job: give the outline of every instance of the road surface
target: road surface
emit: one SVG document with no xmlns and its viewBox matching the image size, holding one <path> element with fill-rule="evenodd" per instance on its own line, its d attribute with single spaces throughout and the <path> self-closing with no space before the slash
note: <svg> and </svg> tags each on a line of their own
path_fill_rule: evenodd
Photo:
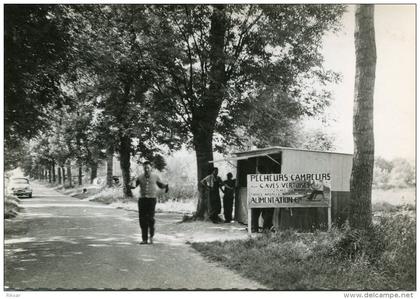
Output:
<svg viewBox="0 0 420 299">
<path fill-rule="evenodd" d="M 261 289 L 265 287 L 245 278 L 219 265 L 211 263 L 184 242 L 174 237 L 165 228 L 175 224 L 181 216 L 175 214 L 157 214 L 157 232 L 154 245 L 138 245 L 141 238 L 137 215 L 135 212 L 118 209 L 102 204 L 79 200 L 59 193 L 42 185 L 34 184 L 33 198 L 20 200 L 24 210 L 15 220 L 6 220 L 5 251 L 5 290 L 21 290 L 25 289 L 48 290 L 59 289 L 63 290 L 110 289 L 143 289 Z"/>
</svg>

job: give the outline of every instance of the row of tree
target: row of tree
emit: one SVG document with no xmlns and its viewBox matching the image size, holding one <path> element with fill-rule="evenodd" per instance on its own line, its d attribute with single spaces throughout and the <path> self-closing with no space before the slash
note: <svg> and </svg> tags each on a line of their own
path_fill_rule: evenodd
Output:
<svg viewBox="0 0 420 299">
<path fill-rule="evenodd" d="M 403 188 L 412 187 L 416 185 L 415 178 L 415 166 L 406 159 L 398 158 L 391 160 L 390 161 L 380 157 L 375 159 L 373 179 L 373 187 L 382 189 L 397 188 Z"/>
<path fill-rule="evenodd" d="M 328 83 L 338 81 L 338 75 L 323 68 L 323 58 L 320 52 L 322 39 L 325 33 L 338 30 L 344 7 L 340 5 L 78 5 L 10 5 L 5 5 L 5 138 L 6 166 L 13 167 L 25 160 L 25 168 L 33 175 L 41 175 L 46 168 L 54 175 L 57 167 L 58 180 L 72 176 L 70 163 L 75 160 L 81 172 L 82 166 L 89 166 L 93 179 L 99 161 L 118 153 L 122 171 L 124 195 L 130 196 L 130 157 L 136 155 L 142 158 L 154 160 L 159 169 L 164 167 L 163 153 L 180 148 L 184 143 L 196 152 L 198 182 L 209 173 L 214 150 L 222 151 L 229 146 L 242 146 L 251 140 L 256 145 L 289 145 L 294 141 L 290 134 L 301 116 L 313 116 L 323 111 L 329 102 Z M 206 210 L 200 195 L 196 217 L 205 218 Z"/>
</svg>

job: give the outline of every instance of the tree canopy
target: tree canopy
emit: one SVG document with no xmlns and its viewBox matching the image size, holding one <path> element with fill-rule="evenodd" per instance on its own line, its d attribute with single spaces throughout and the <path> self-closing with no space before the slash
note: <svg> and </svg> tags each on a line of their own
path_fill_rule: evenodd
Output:
<svg viewBox="0 0 420 299">
<path fill-rule="evenodd" d="M 60 87 L 61 76 L 66 70 L 70 56 L 68 50 L 70 46 L 66 20 L 63 16 L 61 6 L 53 5 L 24 5 L 6 4 L 4 8 L 5 21 L 4 26 L 4 46 L 5 54 L 4 69 L 5 81 L 4 90 L 5 103 L 4 107 L 5 133 L 5 142 L 7 148 L 16 146 L 24 138 L 35 137 L 39 130 L 49 125 L 49 109 L 59 107 L 64 101 Z"/>
</svg>

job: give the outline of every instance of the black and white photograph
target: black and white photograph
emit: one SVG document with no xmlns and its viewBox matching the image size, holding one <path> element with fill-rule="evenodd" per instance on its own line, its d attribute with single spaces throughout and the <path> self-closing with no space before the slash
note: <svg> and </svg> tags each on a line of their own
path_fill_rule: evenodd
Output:
<svg viewBox="0 0 420 299">
<path fill-rule="evenodd" d="M 157 295 L 175 291 L 174 296 L 263 296 L 353 298 L 416 298 L 416 11 L 416 3 L 382 3 L 182 2 L 15 2 L 2 2 L 3 30 L 2 173 L 3 217 L 3 297 L 56 297 L 67 291 L 77 291 L 77 297 L 101 296 L 126 297 Z"/>
</svg>

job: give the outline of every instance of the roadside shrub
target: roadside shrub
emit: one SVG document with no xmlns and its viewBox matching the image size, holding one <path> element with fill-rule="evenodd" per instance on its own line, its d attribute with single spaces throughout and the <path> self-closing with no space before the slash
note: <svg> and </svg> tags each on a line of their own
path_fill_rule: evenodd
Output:
<svg viewBox="0 0 420 299">
<path fill-rule="evenodd" d="M 22 209 L 19 204 L 20 204 L 20 200 L 15 196 L 11 195 L 6 195 L 5 198 L 4 211 L 4 215 L 5 219 L 10 219 L 16 217 L 17 215 Z"/>
<path fill-rule="evenodd" d="M 354 260 L 357 258 L 366 258 L 368 262 L 374 263 L 382 254 L 384 249 L 383 237 L 382 239 L 381 233 L 376 225 L 371 225 L 373 226 L 366 230 L 358 230 L 349 228 L 349 226 L 345 226 L 341 239 L 340 237 L 333 246 L 332 255 L 333 255 L 339 258 L 347 258 Z"/>
<path fill-rule="evenodd" d="M 369 265 L 373 266 L 373 271 L 384 278 L 387 277 L 387 288 L 392 289 L 411 289 L 415 286 L 416 264 L 416 226 L 415 219 L 411 213 L 403 210 L 402 212 L 392 214 L 388 214 L 378 217 L 378 221 L 369 230 L 355 230 L 348 227 L 344 228 L 342 236 L 333 244 L 332 257 L 341 261 L 347 260 L 352 261 L 352 268 L 360 270 Z"/>
<path fill-rule="evenodd" d="M 399 206 L 399 210 L 406 211 L 415 211 L 416 209 L 415 205 L 410 203 L 409 203 Z"/>
<path fill-rule="evenodd" d="M 382 255 L 378 260 L 377 264 L 387 276 L 395 278 L 393 279 L 401 283 L 395 287 L 403 289 L 408 289 L 415 283 L 416 271 L 416 222 L 414 217 L 407 213 L 402 212 L 402 213 L 394 215 L 390 215 L 382 217 L 378 225 L 379 236 L 383 239 L 384 247 L 384 251 Z"/>
<path fill-rule="evenodd" d="M 72 189 L 76 187 L 74 186 L 78 186 L 74 184 L 70 186 L 70 185 L 66 183 L 66 184 L 63 185 L 63 188 L 66 189 Z"/>
<path fill-rule="evenodd" d="M 394 212 L 398 211 L 398 206 L 396 206 L 387 202 L 383 202 L 385 201 L 381 202 L 376 202 L 372 203 L 372 211 L 375 212 Z"/>
<path fill-rule="evenodd" d="M 123 193 L 121 188 L 112 187 L 110 188 L 105 188 L 103 189 L 99 192 L 95 194 L 90 197 L 88 197 L 90 201 L 101 202 L 107 204 L 111 204 L 111 203 L 119 201 L 124 202 L 128 202 L 129 200 L 130 199 L 124 197 Z"/>
<path fill-rule="evenodd" d="M 174 201 L 180 201 L 184 202 L 197 198 L 198 194 L 197 188 L 196 184 L 186 184 L 182 183 L 176 184 L 177 183 L 173 183 L 169 185 L 169 192 L 167 193 L 160 193 L 158 197 L 159 202 Z"/>
</svg>

